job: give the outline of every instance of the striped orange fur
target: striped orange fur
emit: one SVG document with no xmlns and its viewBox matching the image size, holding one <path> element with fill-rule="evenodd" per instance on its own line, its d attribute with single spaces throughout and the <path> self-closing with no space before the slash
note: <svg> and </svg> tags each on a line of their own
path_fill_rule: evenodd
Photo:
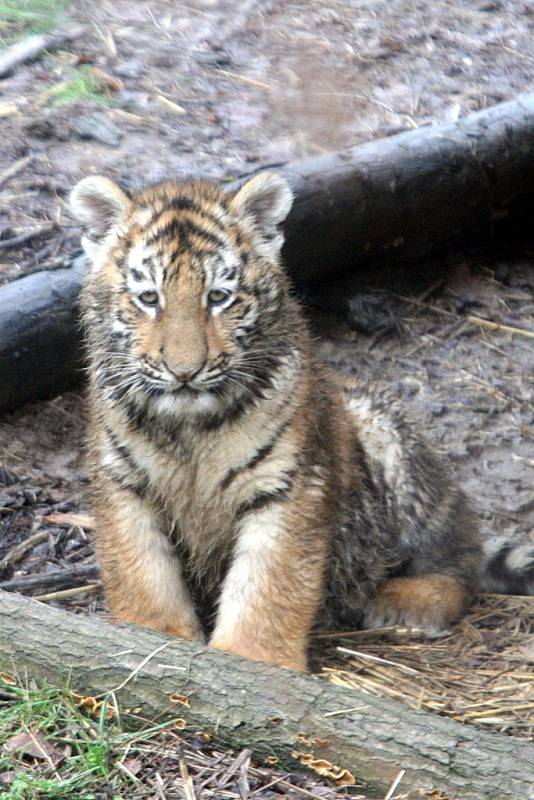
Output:
<svg viewBox="0 0 534 800">
<path fill-rule="evenodd" d="M 90 368 L 90 454 L 99 557 L 109 606 L 117 619 L 149 626 L 186 638 L 208 640 L 211 645 L 248 657 L 299 670 L 306 669 L 310 632 L 314 625 L 337 627 L 405 621 L 438 631 L 460 614 L 477 588 L 482 558 L 476 523 L 464 495 L 386 389 L 334 378 L 315 357 L 306 324 L 281 263 L 282 225 L 293 200 L 287 183 L 273 173 L 261 173 L 232 194 L 206 182 L 161 184 L 132 195 L 101 176 L 83 179 L 73 191 L 71 205 L 82 226 L 91 268 L 82 301 Z"/>
</svg>

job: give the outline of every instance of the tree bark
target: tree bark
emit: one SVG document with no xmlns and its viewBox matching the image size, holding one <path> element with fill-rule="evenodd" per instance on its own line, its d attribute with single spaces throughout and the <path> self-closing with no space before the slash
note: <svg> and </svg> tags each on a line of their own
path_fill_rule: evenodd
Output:
<svg viewBox="0 0 534 800">
<path fill-rule="evenodd" d="M 530 230 L 534 184 L 534 94 L 525 94 L 511 101 L 471 115 L 452 124 L 426 127 L 291 164 L 280 171 L 291 181 L 297 199 L 288 221 L 284 255 L 294 280 L 305 281 L 338 271 L 368 268 L 394 260 L 419 260 L 474 241 L 491 241 L 497 231 L 512 222 L 526 219 Z"/>
<path fill-rule="evenodd" d="M 82 340 L 78 313 L 77 300 L 85 274 L 85 263 L 79 258 L 74 258 L 70 266 L 62 269 L 40 271 L 14 281 L 0 288 L 0 411 L 13 409 L 29 401 L 51 397 L 73 386 L 80 380 L 82 360 Z"/>
<path fill-rule="evenodd" d="M 421 259 L 475 240 L 490 241 L 497 230 L 512 220 L 518 221 L 531 210 L 534 199 L 534 94 L 528 94 L 445 126 L 423 128 L 285 166 L 278 171 L 288 178 L 296 194 L 295 204 L 285 226 L 284 260 L 293 279 L 301 283 L 346 270 L 369 269 L 386 261 Z M 75 306 L 84 268 L 78 260 L 71 270 L 42 271 L 0 288 L 0 412 L 16 407 L 29 400 L 47 398 L 79 381 L 80 333 Z"/>
<path fill-rule="evenodd" d="M 221 746 L 252 747 L 257 758 L 275 755 L 296 767 L 295 752 L 301 753 L 300 760 L 322 758 L 353 773 L 371 797 L 383 797 L 400 767 L 407 769 L 401 788 L 436 789 L 457 800 L 526 800 L 534 796 L 534 745 L 525 741 L 494 735 L 357 691 L 340 688 L 319 679 L 252 662 L 192 643 L 170 638 L 156 632 L 129 626 L 114 626 L 99 619 L 71 615 L 28 599 L 0 591 L 0 669 L 5 673 L 19 673 L 54 684 L 69 679 L 71 688 L 89 697 L 115 690 L 122 710 L 137 708 L 146 718 L 181 718 L 186 721 L 185 731 L 210 733 Z"/>
</svg>

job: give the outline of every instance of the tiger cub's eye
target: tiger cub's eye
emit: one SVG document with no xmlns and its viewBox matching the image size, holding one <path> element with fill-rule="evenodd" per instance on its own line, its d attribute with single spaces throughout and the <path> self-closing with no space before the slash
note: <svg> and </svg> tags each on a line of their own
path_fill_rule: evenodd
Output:
<svg viewBox="0 0 534 800">
<path fill-rule="evenodd" d="M 211 305 L 217 305 L 221 303 L 228 298 L 229 294 L 227 291 L 219 289 L 219 290 L 215 289 L 210 291 L 207 296 L 208 300 Z"/>
<path fill-rule="evenodd" d="M 154 290 L 146 290 L 138 295 L 138 299 L 144 304 L 149 306 L 153 306 L 157 305 L 159 301 L 159 297 L 158 293 Z"/>
</svg>

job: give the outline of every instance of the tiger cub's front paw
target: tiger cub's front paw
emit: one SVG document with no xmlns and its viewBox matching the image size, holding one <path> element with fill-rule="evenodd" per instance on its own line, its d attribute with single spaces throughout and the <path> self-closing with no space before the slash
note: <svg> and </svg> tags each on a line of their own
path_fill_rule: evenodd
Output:
<svg viewBox="0 0 534 800">
<path fill-rule="evenodd" d="M 208 646 L 222 650 L 253 660 L 271 664 L 280 667 L 296 671 L 307 672 L 307 664 L 306 653 L 300 652 L 295 648 L 289 648 L 271 649 L 254 641 L 236 638 L 226 638 L 213 637 Z"/>
</svg>

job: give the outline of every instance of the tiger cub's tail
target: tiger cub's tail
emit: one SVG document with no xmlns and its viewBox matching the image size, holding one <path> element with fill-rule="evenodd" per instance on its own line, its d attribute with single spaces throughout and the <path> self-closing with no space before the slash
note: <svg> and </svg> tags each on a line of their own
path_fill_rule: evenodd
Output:
<svg viewBox="0 0 534 800">
<path fill-rule="evenodd" d="M 483 591 L 506 594 L 525 595 L 534 595 L 534 543 L 516 544 L 496 537 L 485 542 L 484 547 L 485 561 L 482 585 Z"/>
</svg>

